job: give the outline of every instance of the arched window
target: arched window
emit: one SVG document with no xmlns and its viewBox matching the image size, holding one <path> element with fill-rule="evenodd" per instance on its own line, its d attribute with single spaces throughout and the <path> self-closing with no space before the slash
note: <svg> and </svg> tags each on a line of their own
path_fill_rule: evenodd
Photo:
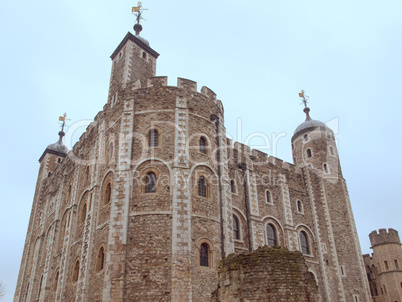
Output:
<svg viewBox="0 0 402 302">
<path fill-rule="evenodd" d="M 96 272 L 99 272 L 103 270 L 104 268 L 104 264 L 105 256 L 104 249 L 105 248 L 101 247 L 98 252 L 96 266 Z"/>
<path fill-rule="evenodd" d="M 79 274 L 80 264 L 79 260 L 76 260 L 75 265 L 73 271 L 72 278 L 72 282 L 74 283 L 78 281 Z"/>
<path fill-rule="evenodd" d="M 265 194 L 266 200 L 267 203 L 269 204 L 273 204 L 272 195 L 270 191 L 268 189 Z"/>
<path fill-rule="evenodd" d="M 209 267 L 209 248 L 208 244 L 204 243 L 200 245 L 200 266 Z"/>
<path fill-rule="evenodd" d="M 158 131 L 155 129 L 153 129 L 149 131 L 149 147 L 154 147 L 158 146 Z"/>
<path fill-rule="evenodd" d="M 310 254 L 310 249 L 309 245 L 308 238 L 307 234 L 303 231 L 301 231 L 300 234 L 300 239 L 301 249 L 303 254 Z"/>
<path fill-rule="evenodd" d="M 145 181 L 145 193 L 155 193 L 156 191 L 156 183 L 157 181 L 156 176 L 154 172 L 150 172 L 146 174 Z"/>
<path fill-rule="evenodd" d="M 331 155 L 335 155 L 335 152 L 333 147 L 331 145 L 330 148 L 330 153 Z"/>
<path fill-rule="evenodd" d="M 201 153 L 206 154 L 207 152 L 207 148 L 206 150 L 207 143 L 205 138 L 203 137 L 201 137 L 199 141 L 199 145 L 200 151 Z"/>
<path fill-rule="evenodd" d="M 299 200 L 297 200 L 297 210 L 299 213 L 303 213 L 303 205 L 301 201 Z"/>
<path fill-rule="evenodd" d="M 268 224 L 267 227 L 267 245 L 270 246 L 276 246 L 277 244 L 277 236 L 275 227 L 271 224 Z"/>
<path fill-rule="evenodd" d="M 323 165 L 323 169 L 324 173 L 328 174 L 329 173 L 328 166 L 325 162 Z"/>
<path fill-rule="evenodd" d="M 109 182 L 106 186 L 106 188 L 104 198 L 104 204 L 106 204 L 110 203 L 111 199 L 111 193 L 112 189 L 111 187 L 111 183 Z"/>
<path fill-rule="evenodd" d="M 204 197 L 206 197 L 207 196 L 206 191 L 206 182 L 204 177 L 202 175 L 198 180 L 198 195 Z"/>
<path fill-rule="evenodd" d="M 236 193 L 235 183 L 234 180 L 231 180 L 230 184 L 231 186 L 231 191 L 232 193 Z"/>
<path fill-rule="evenodd" d="M 306 150 L 307 158 L 311 158 L 312 157 L 312 153 L 311 149 L 308 149 Z"/>
<path fill-rule="evenodd" d="M 233 216 L 233 225 L 234 239 L 240 240 L 238 239 L 240 239 L 239 219 L 234 215 Z"/>
<path fill-rule="evenodd" d="M 308 135 L 306 133 L 304 136 L 304 140 L 306 143 L 309 139 Z"/>
<path fill-rule="evenodd" d="M 59 278 L 59 271 L 58 269 L 55 275 L 53 286 L 53 291 L 56 292 L 57 290 Z"/>
</svg>

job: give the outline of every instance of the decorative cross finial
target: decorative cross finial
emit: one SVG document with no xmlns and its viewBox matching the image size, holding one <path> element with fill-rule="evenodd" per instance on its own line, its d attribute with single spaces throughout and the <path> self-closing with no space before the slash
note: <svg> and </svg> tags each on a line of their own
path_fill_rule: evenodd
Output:
<svg viewBox="0 0 402 302">
<path fill-rule="evenodd" d="M 140 24 L 140 20 L 143 19 L 142 16 L 142 12 L 148 9 L 142 8 L 142 2 L 138 2 L 136 7 L 132 7 L 132 12 L 136 17 L 136 23 L 134 26 L 134 30 L 137 36 L 138 35 L 139 35 L 142 30 L 142 26 Z"/>
</svg>

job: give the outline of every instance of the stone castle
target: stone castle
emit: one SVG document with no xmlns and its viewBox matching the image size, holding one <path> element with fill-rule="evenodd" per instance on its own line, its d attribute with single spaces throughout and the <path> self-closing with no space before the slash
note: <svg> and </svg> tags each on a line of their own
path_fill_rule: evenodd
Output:
<svg viewBox="0 0 402 302">
<path fill-rule="evenodd" d="M 387 231 L 386 229 L 380 229 L 379 232 L 374 231 L 369 234 L 370 241 L 373 251 L 372 255 L 367 254 L 363 255 L 370 287 L 370 290 L 373 302 L 398 302 L 402 301 L 402 253 L 401 242 L 397 231 L 391 228 Z"/>
<path fill-rule="evenodd" d="M 204 87 L 198 92 L 196 82 L 179 78 L 176 86 L 167 86 L 167 77 L 156 77 L 156 62 L 159 55 L 139 33 L 138 24 L 135 35 L 128 33 L 113 53 L 108 101 L 70 152 L 63 144 L 64 131 L 59 132 L 59 141 L 48 146 L 39 160 L 40 167 L 14 301 L 211 301 L 218 301 L 217 287 L 223 296 L 228 285 L 221 277 L 234 266 L 246 271 L 263 272 L 276 252 L 285 260 L 275 263 L 275 274 L 288 273 L 292 263 L 300 263 L 300 274 L 294 286 L 299 288 L 301 280 L 316 290 L 305 294 L 299 301 L 369 302 L 369 288 L 346 184 L 342 174 L 333 132 L 324 123 L 310 118 L 309 108 L 305 107 L 306 120 L 297 127 L 291 141 L 294 163 L 288 163 L 226 138 L 223 106 L 211 89 Z M 268 289 L 258 287 L 259 297 L 243 301 L 298 301 L 284 298 L 268 299 L 269 291 L 281 286 L 277 278 L 266 279 Z M 262 260 L 252 267 L 247 259 L 229 257 L 220 265 L 220 260 L 229 255 L 259 250 L 263 246 L 272 247 L 258 257 Z M 287 252 L 274 246 L 286 247 Z M 295 252 L 301 257 L 286 253 Z"/>
</svg>

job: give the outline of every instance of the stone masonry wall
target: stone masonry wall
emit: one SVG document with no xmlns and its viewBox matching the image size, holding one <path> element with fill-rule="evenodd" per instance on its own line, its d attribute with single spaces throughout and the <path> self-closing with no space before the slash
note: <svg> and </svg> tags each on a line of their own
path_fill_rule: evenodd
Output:
<svg viewBox="0 0 402 302">
<path fill-rule="evenodd" d="M 232 254 L 221 261 L 220 268 L 220 282 L 212 297 L 211 302 L 265 301 L 280 302 L 312 302 L 318 301 L 318 289 L 313 275 L 309 272 L 303 256 L 300 252 L 293 252 L 281 247 L 271 247 L 264 246 L 251 253 L 239 254 Z"/>
</svg>

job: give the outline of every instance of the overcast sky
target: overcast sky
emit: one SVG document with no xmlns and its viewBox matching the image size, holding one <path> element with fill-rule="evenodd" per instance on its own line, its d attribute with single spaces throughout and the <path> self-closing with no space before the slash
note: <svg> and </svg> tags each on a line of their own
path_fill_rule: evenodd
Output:
<svg viewBox="0 0 402 302">
<path fill-rule="evenodd" d="M 402 232 L 401 205 L 401 152 L 402 4 L 400 0 L 371 1 L 353 0 L 322 1 L 254 0 L 177 1 L 149 0 L 142 3 L 149 10 L 145 12 L 142 35 L 160 55 L 157 65 L 157 75 L 168 76 L 170 85 L 176 85 L 177 77 L 187 78 L 198 82 L 198 89 L 205 85 L 215 92 L 224 104 L 227 133 L 235 139 L 256 146 L 260 141 L 248 138 L 254 133 L 263 132 L 270 138 L 281 135 L 276 147 L 264 151 L 292 163 L 290 140 L 294 130 L 305 118 L 297 93 L 303 88 L 310 95 L 311 118 L 330 123 L 338 141 L 343 174 L 347 182 L 363 253 L 370 253 L 368 235 L 372 230 L 392 227 Z M 70 126 L 93 119 L 106 102 L 111 66 L 110 55 L 134 24 L 131 8 L 136 1 L 59 1 L 40 0 L 36 1 L 0 1 L 1 65 L 1 99 L 0 124 L 3 166 L 0 183 L 2 195 L 0 217 L 0 280 L 5 286 L 7 294 L 3 301 L 11 301 L 14 294 L 31 208 L 39 165 L 38 160 L 48 144 L 56 142 L 59 129 L 58 116 L 67 111 Z M 79 137 L 79 128 L 73 137 L 73 142 Z"/>
</svg>

